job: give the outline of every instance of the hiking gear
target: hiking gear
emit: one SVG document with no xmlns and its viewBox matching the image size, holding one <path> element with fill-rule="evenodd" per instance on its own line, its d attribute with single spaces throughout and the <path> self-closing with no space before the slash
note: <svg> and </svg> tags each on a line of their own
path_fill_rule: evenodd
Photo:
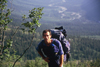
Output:
<svg viewBox="0 0 100 67">
<path fill-rule="evenodd" d="M 70 57 L 70 53 L 66 53 L 65 55 L 64 53 L 64 61 L 67 61 L 67 63 Z"/>
<path fill-rule="evenodd" d="M 53 38 L 57 39 L 61 42 L 64 53 L 64 54 L 68 55 L 69 52 L 70 54 L 70 43 L 66 38 L 67 34 L 65 28 L 64 30 L 62 25 L 61 27 L 57 27 L 54 29 L 50 29 L 52 35 L 52 39 Z M 69 58 L 70 57 L 66 57 L 66 62 Z"/>
<path fill-rule="evenodd" d="M 63 30 L 63 26 L 59 27 L 55 27 L 55 29 L 57 29 L 61 31 L 65 37 L 67 36 L 67 32 L 64 28 Z"/>
<path fill-rule="evenodd" d="M 52 36 L 52 38 L 58 39 L 61 43 L 63 48 L 64 54 L 68 53 L 69 51 L 70 53 L 70 43 L 69 43 L 67 39 L 66 41 L 66 38 L 62 32 L 60 31 L 62 30 L 54 29 L 50 29 Z"/>
</svg>

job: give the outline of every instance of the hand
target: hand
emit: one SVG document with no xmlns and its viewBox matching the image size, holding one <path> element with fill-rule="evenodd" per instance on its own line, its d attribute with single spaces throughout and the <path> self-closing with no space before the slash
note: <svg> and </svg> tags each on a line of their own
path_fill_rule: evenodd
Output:
<svg viewBox="0 0 100 67">
<path fill-rule="evenodd" d="M 60 64 L 59 67 L 63 67 L 64 66 Z"/>
<path fill-rule="evenodd" d="M 49 57 L 47 57 L 43 59 L 47 62 L 50 62 Z"/>
</svg>

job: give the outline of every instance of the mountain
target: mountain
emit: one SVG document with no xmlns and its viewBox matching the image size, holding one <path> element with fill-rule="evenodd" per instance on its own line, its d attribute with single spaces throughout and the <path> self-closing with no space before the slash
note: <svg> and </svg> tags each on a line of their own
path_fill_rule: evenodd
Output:
<svg viewBox="0 0 100 67">
<path fill-rule="evenodd" d="M 100 12 L 99 14 L 100 10 L 100 0 L 86 0 L 88 1 L 83 1 L 82 8 L 85 12 L 86 11 L 85 17 L 90 20 L 92 20 L 100 23 Z"/>
<path fill-rule="evenodd" d="M 73 35 L 73 33 L 76 34 L 80 34 L 78 35 L 84 34 L 84 35 L 88 34 L 91 35 L 89 34 L 96 35 L 100 35 L 100 30 L 99 32 L 100 26 L 99 19 L 100 19 L 99 15 L 100 10 L 99 10 L 100 8 L 98 8 L 100 5 L 99 6 L 100 1 L 98 0 L 94 1 L 96 0 L 76 0 L 78 1 L 72 0 L 12 0 L 14 1 L 8 0 L 8 8 L 11 8 L 13 10 L 12 15 L 12 19 L 13 17 L 16 23 L 17 20 L 17 23 L 20 22 L 21 18 L 23 14 L 28 15 L 29 10 L 33 9 L 34 8 L 40 7 L 44 7 L 43 11 L 44 15 L 43 15 L 41 20 L 39 21 L 43 24 L 46 24 L 52 26 L 52 27 L 55 26 L 61 26 L 61 25 L 65 27 L 68 31 L 69 32 L 71 33 L 68 33 Z M 46 28 L 50 28 L 49 26 Z"/>
<path fill-rule="evenodd" d="M 20 15 L 24 14 L 28 15 L 28 11 L 36 7 L 44 7 L 43 13 L 44 13 L 43 17 L 43 21 L 58 21 L 56 22 L 61 21 L 69 21 L 81 18 L 81 15 L 80 10 L 81 12 L 80 5 L 81 1 L 74 2 L 76 1 L 72 0 L 74 1 L 60 0 L 41 0 L 43 1 L 37 0 L 16 0 L 15 2 L 15 0 L 11 2 L 10 1 L 10 0 L 9 1 L 10 5 L 10 8 L 11 6 L 13 10 L 14 9 L 13 15 L 14 14 L 22 16 Z"/>
<path fill-rule="evenodd" d="M 100 39 L 100 28 L 99 17 L 100 19 L 99 11 L 98 5 L 99 7 L 99 0 L 12 0 L 8 0 L 8 8 L 11 8 L 13 11 L 11 17 L 12 18 L 13 18 L 15 23 L 18 24 L 21 22 L 22 22 L 21 19 L 22 14 L 28 15 L 29 10 L 33 9 L 34 8 L 40 7 L 44 7 L 43 13 L 44 13 L 41 20 L 40 19 L 40 23 L 42 23 L 41 27 L 39 29 L 40 31 L 36 33 L 35 39 L 32 46 L 28 52 L 26 53 L 25 58 L 27 57 L 27 59 L 33 59 L 38 56 L 38 54 L 35 49 L 37 45 L 40 41 L 42 39 L 41 36 L 41 31 L 44 29 L 50 28 L 54 28 L 56 26 L 65 26 L 63 27 L 67 30 L 68 38 L 70 38 L 72 39 L 71 46 L 71 59 L 78 59 L 76 60 L 85 59 L 90 59 L 88 60 L 100 58 L 100 40 L 97 40 Z M 22 32 L 17 32 L 16 36 L 13 38 L 15 39 L 13 47 L 17 50 L 17 53 L 19 56 L 30 43 L 32 35 L 26 34 L 22 34 Z M 81 35 L 86 35 L 86 38 L 77 37 L 77 36 L 74 37 L 74 35 Z M 8 31 L 7 36 L 9 36 L 10 35 L 8 30 L 7 33 Z M 92 37 L 94 38 L 90 38 L 90 35 L 94 36 Z M 97 39 L 95 38 L 96 35 L 99 38 Z M 97 7 L 96 9 L 94 8 Z M 71 35 L 73 36 L 68 36 Z M 98 11 L 96 10 L 98 9 Z"/>
<path fill-rule="evenodd" d="M 43 14 L 44 12 L 43 20 L 47 19 L 47 21 L 49 20 L 50 22 L 50 19 L 54 19 L 57 21 L 63 20 L 64 21 L 69 21 L 77 19 L 80 19 L 84 17 L 90 19 L 88 20 L 92 20 L 99 21 L 100 17 L 100 12 L 99 14 L 100 10 L 100 4 L 99 6 L 100 1 L 98 0 L 94 1 L 96 0 L 86 0 L 88 1 L 80 0 L 76 0 L 78 1 L 73 0 L 69 1 L 70 0 L 41 0 L 43 1 L 37 0 L 15 0 L 11 2 L 12 1 L 8 0 L 9 2 L 10 8 L 11 6 L 13 10 L 14 8 L 14 14 L 20 15 L 24 14 L 28 15 L 28 11 L 36 7 L 44 7 Z M 53 21 L 55 20 L 51 20 Z"/>
</svg>

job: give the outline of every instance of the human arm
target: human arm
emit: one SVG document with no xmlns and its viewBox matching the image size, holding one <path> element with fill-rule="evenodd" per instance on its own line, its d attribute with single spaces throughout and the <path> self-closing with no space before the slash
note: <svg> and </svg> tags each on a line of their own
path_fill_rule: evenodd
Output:
<svg viewBox="0 0 100 67">
<path fill-rule="evenodd" d="M 36 49 L 37 50 L 39 54 L 43 59 L 44 60 L 47 62 L 51 62 L 48 60 L 49 58 L 44 56 L 43 52 L 41 50 L 43 46 L 43 41 L 41 41 L 38 45 Z"/>
<path fill-rule="evenodd" d="M 60 63 L 59 67 L 62 67 L 63 65 L 63 61 L 64 57 L 63 53 L 60 57 Z"/>
<path fill-rule="evenodd" d="M 44 56 L 42 52 L 38 52 L 41 57 L 47 62 L 50 62 L 49 58 Z"/>
<path fill-rule="evenodd" d="M 62 46 L 62 45 L 58 40 L 59 48 L 60 62 L 59 67 L 63 67 L 63 64 L 64 54 Z"/>
</svg>

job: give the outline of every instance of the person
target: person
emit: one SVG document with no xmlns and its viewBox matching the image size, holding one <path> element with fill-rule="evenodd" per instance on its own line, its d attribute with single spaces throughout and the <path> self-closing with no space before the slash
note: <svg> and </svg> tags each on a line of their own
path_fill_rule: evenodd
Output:
<svg viewBox="0 0 100 67">
<path fill-rule="evenodd" d="M 59 41 L 56 39 L 51 38 L 52 34 L 51 36 L 51 31 L 49 30 L 44 30 L 42 34 L 43 38 L 44 38 L 38 45 L 36 49 L 42 58 L 47 62 L 49 67 L 63 67 L 63 62 L 64 54 L 60 41 Z"/>
</svg>

